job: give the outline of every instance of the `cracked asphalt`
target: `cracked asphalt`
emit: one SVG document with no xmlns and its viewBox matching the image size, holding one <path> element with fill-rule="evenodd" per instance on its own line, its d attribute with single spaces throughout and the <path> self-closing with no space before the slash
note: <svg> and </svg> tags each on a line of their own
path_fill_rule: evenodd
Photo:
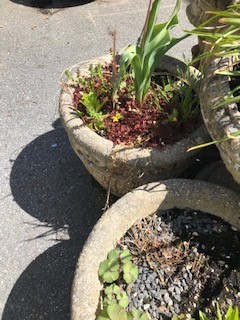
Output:
<svg viewBox="0 0 240 320">
<path fill-rule="evenodd" d="M 98 0 L 94 1 L 66 0 L 0 0 L 0 102 L 0 121 L 1 125 L 0 146 L 0 215 L 0 313 L 3 320 L 70 320 L 70 304 L 71 288 L 76 262 L 82 247 L 96 221 L 101 215 L 106 199 L 106 193 L 91 177 L 73 152 L 60 122 L 57 108 L 63 70 L 81 61 L 106 54 L 113 44 L 109 31 L 117 30 L 117 43 L 118 49 L 129 43 L 135 43 L 142 29 L 148 2 L 144 0 Z M 190 38 L 173 49 L 171 54 L 182 59 L 182 53 L 190 56 L 190 48 L 197 40 Z M 180 26 L 173 32 L 176 34 L 191 27 L 184 12 L 189 0 L 184 0 L 180 14 Z M 175 0 L 164 0 L 158 17 L 166 19 L 174 7 Z"/>
</svg>

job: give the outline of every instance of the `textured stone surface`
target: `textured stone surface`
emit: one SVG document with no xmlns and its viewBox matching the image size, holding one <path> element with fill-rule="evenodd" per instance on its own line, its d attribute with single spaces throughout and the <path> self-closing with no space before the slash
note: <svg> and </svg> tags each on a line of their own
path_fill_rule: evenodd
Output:
<svg viewBox="0 0 240 320">
<path fill-rule="evenodd" d="M 115 246 L 117 242 L 136 221 L 153 213 L 159 210 L 163 210 L 170 209 L 174 207 L 181 208 L 190 208 L 194 210 L 199 210 L 222 218 L 238 228 L 240 228 L 240 196 L 236 193 L 230 190 L 207 182 L 179 179 L 173 179 L 167 181 L 157 182 L 142 186 L 130 192 L 115 203 L 101 218 L 95 226 L 88 239 L 80 256 L 76 270 L 72 293 L 72 320 L 95 320 L 95 313 L 97 309 L 99 301 L 99 294 L 101 287 L 98 277 L 97 272 L 100 262 L 106 258 L 108 252 Z"/>
<path fill-rule="evenodd" d="M 227 188 L 231 189 L 240 194 L 240 185 L 235 181 L 230 173 L 226 168 L 225 164 L 221 161 L 216 161 L 202 169 L 196 176 L 195 179 L 200 180 L 207 181 Z"/>
<path fill-rule="evenodd" d="M 200 98 L 201 108 L 205 124 L 213 140 L 220 141 L 228 136 L 228 135 L 240 130 L 240 113 L 236 104 L 233 103 L 222 107 L 214 108 L 226 98 L 230 91 L 228 76 L 224 76 L 215 74 L 215 70 L 219 68 L 224 68 L 228 67 L 229 60 L 227 59 L 216 59 L 210 63 L 208 68 L 205 71 L 205 76 L 202 80 L 200 91 Z M 240 184 L 240 138 L 232 139 L 217 144 L 221 156 L 228 170 L 236 181 Z"/>
<path fill-rule="evenodd" d="M 198 26 L 208 19 L 211 16 L 205 12 L 212 10 L 223 10 L 229 5 L 234 4 L 239 2 L 239 0 L 192 0 L 186 10 L 189 21 L 195 26 Z"/>
<path fill-rule="evenodd" d="M 187 153 L 187 149 L 192 146 L 208 141 L 209 137 L 206 131 L 205 127 L 201 127 L 191 134 L 188 139 L 183 139 L 173 145 L 167 145 L 164 150 L 160 150 L 149 148 L 136 148 L 119 145 L 115 146 L 112 142 L 101 137 L 84 125 L 82 121 L 75 113 L 72 103 L 71 89 L 67 85 L 63 90 L 60 99 L 60 105 L 59 109 L 61 119 L 68 134 L 69 139 L 74 150 L 81 160 L 87 169 L 100 184 L 106 189 L 110 189 L 111 193 L 120 196 L 140 185 L 162 179 L 174 178 L 180 176 L 183 171 L 191 164 L 195 152 Z M 176 66 L 182 66 L 184 69 L 184 64 L 178 60 L 169 57 L 164 59 L 162 65 L 174 74 L 176 71 Z M 89 63 L 96 63 L 100 61 L 109 60 L 109 55 L 89 62 L 83 63 L 79 65 L 81 72 L 86 72 Z M 193 67 L 193 75 L 197 72 Z"/>
</svg>

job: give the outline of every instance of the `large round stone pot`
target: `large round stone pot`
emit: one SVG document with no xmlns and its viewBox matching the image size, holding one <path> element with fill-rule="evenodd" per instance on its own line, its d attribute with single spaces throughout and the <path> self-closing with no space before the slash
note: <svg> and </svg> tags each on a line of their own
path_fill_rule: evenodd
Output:
<svg viewBox="0 0 240 320">
<path fill-rule="evenodd" d="M 71 320 L 95 320 L 99 302 L 101 284 L 98 278 L 98 271 L 99 265 L 107 256 L 108 252 L 114 248 L 119 240 L 136 221 L 156 212 L 160 210 L 167 210 L 175 207 L 182 209 L 189 208 L 193 210 L 199 210 L 220 217 L 234 226 L 240 229 L 240 195 L 231 190 L 206 182 L 194 180 L 175 179 L 152 183 L 140 187 L 130 192 L 119 200 L 106 211 L 95 226 L 88 239 L 83 249 L 77 264 L 72 291 L 71 316 Z"/>
<path fill-rule="evenodd" d="M 238 109 L 237 104 L 233 103 L 221 107 L 215 108 L 219 103 L 223 102 L 231 90 L 229 84 L 229 77 L 227 76 L 215 74 L 217 69 L 230 69 L 230 58 L 215 58 L 205 69 L 205 75 L 201 82 L 200 95 L 200 101 L 203 118 L 206 126 L 213 140 L 222 141 L 217 144 L 221 157 L 225 164 L 227 169 L 232 175 L 236 182 L 240 183 L 240 137 L 236 139 L 230 139 L 226 141 L 223 141 L 229 134 L 231 135 L 235 132 L 240 130 L 240 113 Z"/>
<path fill-rule="evenodd" d="M 123 145 L 115 145 L 110 141 L 102 137 L 87 127 L 77 115 L 72 104 L 72 88 L 67 84 L 62 90 L 60 97 L 60 103 L 59 107 L 60 117 L 68 135 L 71 144 L 74 150 L 90 173 L 103 187 L 115 195 L 120 196 L 140 185 L 158 180 L 179 177 L 181 174 L 192 162 L 193 157 L 196 152 L 186 153 L 189 147 L 209 141 L 209 136 L 205 127 L 201 127 L 191 134 L 187 139 L 183 139 L 173 145 L 168 145 L 162 150 L 151 148 L 147 148 L 131 147 Z M 186 68 L 185 64 L 178 60 L 166 56 L 159 65 L 158 70 L 162 69 L 167 70 L 173 74 L 177 73 L 177 67 Z M 90 64 L 104 63 L 110 60 L 109 55 L 101 58 L 96 59 L 83 63 L 78 66 L 82 74 L 87 72 Z M 195 77 L 197 73 L 196 69 L 192 68 L 192 76 Z"/>
</svg>

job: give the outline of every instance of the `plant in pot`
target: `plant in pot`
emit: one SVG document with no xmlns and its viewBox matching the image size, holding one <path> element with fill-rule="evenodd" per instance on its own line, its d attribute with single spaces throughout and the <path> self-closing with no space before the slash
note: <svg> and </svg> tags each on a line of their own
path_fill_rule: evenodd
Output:
<svg viewBox="0 0 240 320">
<path fill-rule="evenodd" d="M 112 55 L 81 64 L 75 76 L 67 72 L 70 80 L 63 88 L 60 98 L 60 116 L 68 135 L 73 148 L 88 170 L 102 186 L 114 194 L 120 196 L 140 185 L 155 180 L 179 176 L 191 163 L 193 155 L 185 152 L 190 146 L 207 141 L 208 135 L 201 122 L 197 100 L 199 74 L 197 70 L 177 60 L 165 56 L 166 52 L 188 35 L 177 38 L 171 38 L 170 31 L 178 22 L 177 16 L 180 6 L 180 0 L 178 0 L 170 19 L 164 23 L 155 23 L 161 0 L 150 1 L 146 20 L 142 34 L 137 44 L 125 47 L 116 57 L 115 41 Z"/>
<path fill-rule="evenodd" d="M 193 315 L 199 309 L 213 316 L 212 309 L 214 300 L 218 302 L 221 309 L 225 312 L 229 304 L 235 304 L 239 307 L 239 298 L 240 284 L 238 280 L 240 268 L 239 258 L 240 198 L 238 194 L 228 189 L 206 182 L 194 180 L 172 179 L 148 184 L 135 189 L 120 199 L 106 211 L 95 226 L 88 239 L 78 260 L 72 291 L 72 303 L 71 307 L 73 320 L 117 319 L 169 319 L 170 315 L 184 313 L 187 319 Z M 223 223 L 228 221 L 230 225 Z M 137 271 L 134 265 L 138 266 Z"/>
<path fill-rule="evenodd" d="M 234 4 L 221 11 L 211 11 L 207 13 L 211 17 L 189 33 L 198 35 L 202 40 L 203 51 L 201 55 L 195 58 L 195 62 L 200 60 L 200 67 L 204 75 L 200 87 L 200 103 L 203 116 L 206 126 L 213 140 L 212 143 L 216 143 L 226 167 L 236 181 L 240 184 L 240 142 L 239 137 L 240 131 L 240 112 L 239 105 L 240 97 L 239 93 L 240 85 L 239 77 L 240 47 L 240 4 Z"/>
</svg>

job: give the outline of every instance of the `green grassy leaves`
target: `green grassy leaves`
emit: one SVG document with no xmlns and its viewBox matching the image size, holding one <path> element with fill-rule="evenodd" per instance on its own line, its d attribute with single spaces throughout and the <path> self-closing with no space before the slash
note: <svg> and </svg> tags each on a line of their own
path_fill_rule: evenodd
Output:
<svg viewBox="0 0 240 320">
<path fill-rule="evenodd" d="M 181 2 L 178 0 L 171 16 L 167 22 L 157 24 L 156 22 L 161 0 L 154 0 L 152 6 L 149 7 L 149 12 L 148 12 L 142 36 L 136 45 L 130 45 L 119 52 L 120 56 L 119 64 L 120 66 L 118 77 L 114 90 L 115 92 L 120 81 L 128 68 L 132 73 L 134 83 L 136 99 L 141 102 L 143 101 L 149 89 L 152 75 L 160 59 L 165 55 L 168 50 L 188 35 L 185 35 L 179 38 L 171 37 L 170 30 L 178 24 L 178 14 Z"/>
</svg>

